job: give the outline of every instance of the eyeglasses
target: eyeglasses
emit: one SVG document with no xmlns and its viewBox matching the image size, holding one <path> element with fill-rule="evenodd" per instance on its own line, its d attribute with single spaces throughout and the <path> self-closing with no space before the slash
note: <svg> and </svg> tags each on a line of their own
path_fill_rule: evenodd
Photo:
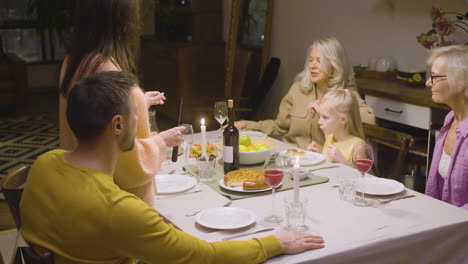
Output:
<svg viewBox="0 0 468 264">
<path fill-rule="evenodd" d="M 431 73 L 430 77 L 432 85 L 434 85 L 434 79 L 439 78 L 444 78 L 448 76 L 446 75 L 432 75 Z"/>
</svg>

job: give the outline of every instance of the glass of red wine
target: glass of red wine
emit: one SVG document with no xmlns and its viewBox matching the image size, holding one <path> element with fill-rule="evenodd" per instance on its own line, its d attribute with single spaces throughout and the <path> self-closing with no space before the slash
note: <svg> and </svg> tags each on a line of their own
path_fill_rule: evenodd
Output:
<svg viewBox="0 0 468 264">
<path fill-rule="evenodd" d="M 374 161 L 374 154 L 373 150 L 372 145 L 362 142 L 363 143 L 358 143 L 355 147 L 353 151 L 353 162 L 356 169 L 361 173 L 361 177 L 358 182 L 358 189 L 363 184 L 363 180 L 365 173 L 369 172 L 373 165 Z M 364 192 L 360 192 L 360 196 L 357 191 L 355 199 L 354 204 L 361 206 L 367 205 L 367 200 L 364 196 Z"/>
<path fill-rule="evenodd" d="M 267 222 L 274 223 L 280 223 L 283 219 L 279 216 L 275 214 L 275 189 L 281 184 L 284 177 L 284 167 L 283 160 L 275 153 L 269 156 L 265 161 L 264 166 L 264 178 L 266 182 L 272 189 L 272 215 L 267 216 L 263 219 Z"/>
</svg>

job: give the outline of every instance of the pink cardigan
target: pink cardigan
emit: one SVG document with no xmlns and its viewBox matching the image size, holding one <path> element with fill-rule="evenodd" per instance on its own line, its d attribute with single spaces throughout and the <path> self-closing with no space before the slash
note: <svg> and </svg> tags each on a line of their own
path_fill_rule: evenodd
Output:
<svg viewBox="0 0 468 264">
<path fill-rule="evenodd" d="M 166 156 L 166 145 L 160 136 L 151 136 L 148 114 L 148 109 L 143 91 L 139 89 L 136 95 L 138 122 L 134 149 L 128 152 L 122 153 L 116 168 L 114 176 L 114 180 L 119 187 L 124 190 L 134 194 L 144 201 L 150 206 L 154 206 L 154 198 L 156 191 L 154 176 L 159 169 Z M 60 96 L 59 103 L 60 131 L 60 144 L 62 149 L 69 150 L 73 150 L 77 145 L 77 141 L 67 122 L 66 115 L 67 102 L 65 97 Z M 119 70 L 113 63 L 108 63 L 98 69 L 98 71 Z M 67 60 L 65 60 L 61 71 L 60 84 L 67 65 Z"/>
</svg>

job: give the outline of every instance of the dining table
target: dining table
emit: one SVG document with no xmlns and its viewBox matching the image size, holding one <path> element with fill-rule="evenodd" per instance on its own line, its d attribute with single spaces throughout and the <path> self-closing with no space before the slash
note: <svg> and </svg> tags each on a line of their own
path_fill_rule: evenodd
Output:
<svg viewBox="0 0 468 264">
<path fill-rule="evenodd" d="M 406 188 L 400 193 L 381 196 L 366 196 L 370 203 L 366 206 L 357 206 L 350 202 L 341 200 L 337 186 L 339 177 L 344 175 L 359 174 L 356 169 L 339 163 L 333 163 L 325 159 L 321 163 L 302 167 L 312 171 L 313 175 L 326 180 L 319 183 L 301 187 L 300 196 L 307 198 L 306 232 L 322 236 L 326 247 L 291 255 L 280 255 L 266 261 L 265 263 L 318 263 L 322 264 L 359 263 L 468 263 L 468 211 Z M 209 242 L 222 240 L 238 234 L 237 240 L 243 240 L 275 234 L 288 231 L 284 220 L 280 223 L 268 223 L 263 220 L 272 210 L 272 198 L 271 191 L 242 196 L 228 195 L 213 186 L 217 184 L 216 179 L 214 184 L 206 184 L 198 181 L 193 188 L 173 194 L 159 194 L 155 196 L 154 207 L 166 220 L 182 231 Z M 256 221 L 248 226 L 236 229 L 224 229 L 208 228 L 196 222 L 197 213 L 207 209 L 221 207 L 231 201 L 229 207 L 245 209 L 255 213 Z M 176 162 L 162 167 L 157 175 L 187 175 L 197 179 L 197 175 L 186 168 L 194 167 L 195 159 L 191 158 L 185 159 L 182 154 Z M 276 213 L 285 219 L 284 198 L 292 196 L 292 189 L 277 192 L 275 200 Z M 207 142 L 217 144 L 221 139 L 219 130 L 206 132 Z M 275 139 L 278 145 L 270 151 L 280 151 L 295 147 Z M 414 194 L 414 197 L 386 202 L 382 201 Z M 193 144 L 201 141 L 200 134 L 194 134 Z M 220 161 L 215 165 L 222 169 L 223 163 L 219 154 Z M 375 177 L 367 173 L 364 177 Z M 262 232 L 251 234 L 257 230 Z"/>
</svg>

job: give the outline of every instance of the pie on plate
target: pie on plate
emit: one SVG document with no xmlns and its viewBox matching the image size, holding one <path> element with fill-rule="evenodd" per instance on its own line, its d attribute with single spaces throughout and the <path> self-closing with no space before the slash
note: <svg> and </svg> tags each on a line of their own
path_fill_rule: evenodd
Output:
<svg viewBox="0 0 468 264">
<path fill-rule="evenodd" d="M 267 184 L 264 179 L 263 172 L 262 170 L 248 169 L 240 169 L 238 170 L 232 171 L 225 175 L 224 180 L 224 184 L 229 187 L 237 187 L 242 186 L 244 190 L 254 190 L 270 188 Z"/>
</svg>

